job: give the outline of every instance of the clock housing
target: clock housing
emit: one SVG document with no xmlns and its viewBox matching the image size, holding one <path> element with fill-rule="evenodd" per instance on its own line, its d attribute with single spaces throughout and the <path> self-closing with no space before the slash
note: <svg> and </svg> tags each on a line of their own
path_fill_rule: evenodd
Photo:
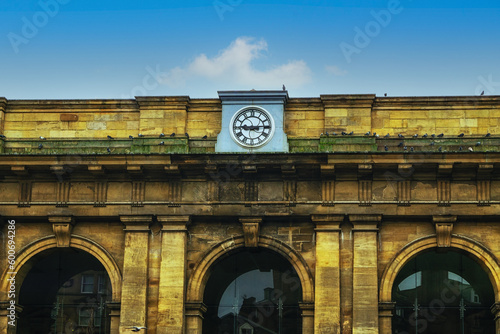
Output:
<svg viewBox="0 0 500 334">
<path fill-rule="evenodd" d="M 256 148 L 266 145 L 272 138 L 275 131 L 275 124 L 273 116 L 263 108 L 256 106 L 247 106 L 237 111 L 231 119 L 229 126 L 229 131 L 232 139 L 239 145 L 248 148 Z"/>
</svg>

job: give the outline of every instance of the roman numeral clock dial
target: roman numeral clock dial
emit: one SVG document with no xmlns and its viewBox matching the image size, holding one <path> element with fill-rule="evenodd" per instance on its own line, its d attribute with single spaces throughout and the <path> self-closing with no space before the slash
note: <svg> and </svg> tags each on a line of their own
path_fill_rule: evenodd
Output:
<svg viewBox="0 0 500 334">
<path fill-rule="evenodd" d="M 254 107 L 246 107 L 241 109 L 234 114 L 231 120 L 229 129 L 232 139 L 241 146 L 247 148 L 255 148 L 260 147 L 268 143 L 271 139 L 274 133 L 274 121 L 271 115 L 265 109 Z"/>
</svg>

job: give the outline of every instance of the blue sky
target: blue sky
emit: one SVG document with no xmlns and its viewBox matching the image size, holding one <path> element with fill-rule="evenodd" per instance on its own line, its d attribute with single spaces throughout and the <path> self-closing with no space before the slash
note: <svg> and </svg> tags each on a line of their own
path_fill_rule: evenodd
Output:
<svg viewBox="0 0 500 334">
<path fill-rule="evenodd" d="M 453 1 L 443 0 L 281 1 L 239 0 L 177 1 L 33 0 L 17 1 L 3 0 L 0 5 L 0 95 L 10 99 L 126 98 L 142 95 L 153 96 L 188 95 L 194 98 L 217 98 L 217 90 L 279 89 L 285 83 L 291 97 L 316 97 L 322 94 L 372 94 L 394 96 L 476 95 L 483 91 L 488 95 L 500 95 L 500 4 L 499 0 Z"/>
</svg>

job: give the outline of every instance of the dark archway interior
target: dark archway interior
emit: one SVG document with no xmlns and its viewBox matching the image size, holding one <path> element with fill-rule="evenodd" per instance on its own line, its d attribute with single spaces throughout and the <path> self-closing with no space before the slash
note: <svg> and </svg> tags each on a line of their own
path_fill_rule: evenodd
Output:
<svg viewBox="0 0 500 334">
<path fill-rule="evenodd" d="M 106 315 L 106 302 L 111 301 L 111 287 L 108 275 L 100 262 L 92 256 L 84 251 L 72 248 L 47 250 L 30 261 L 34 261 L 20 288 L 19 303 L 23 309 L 19 316 L 17 334 L 78 333 L 87 333 L 90 326 L 94 333 L 109 333 L 109 328 Z"/>
<path fill-rule="evenodd" d="M 203 334 L 233 333 L 238 334 L 283 333 L 290 334 L 301 333 L 302 322 L 298 304 L 301 300 L 302 290 L 299 277 L 291 264 L 277 253 L 263 249 L 258 249 L 254 251 L 240 251 L 221 259 L 214 264 L 205 288 L 204 301 L 208 308 L 203 325 Z"/>
<path fill-rule="evenodd" d="M 495 333 L 495 325 L 490 308 L 494 302 L 494 295 L 493 288 L 487 274 L 474 259 L 461 252 L 455 251 L 439 252 L 435 249 L 419 255 L 408 262 L 402 269 L 396 278 L 392 291 L 393 299 L 396 303 L 395 313 L 393 317 L 393 333 L 454 333 L 471 334 L 480 333 L 484 334 Z"/>
</svg>

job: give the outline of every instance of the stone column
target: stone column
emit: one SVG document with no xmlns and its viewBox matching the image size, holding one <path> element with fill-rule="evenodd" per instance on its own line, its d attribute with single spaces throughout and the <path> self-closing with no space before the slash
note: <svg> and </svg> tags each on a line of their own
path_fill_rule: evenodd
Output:
<svg viewBox="0 0 500 334">
<path fill-rule="evenodd" d="M 299 303 L 299 306 L 301 310 L 302 318 L 302 334 L 314 334 L 314 304 L 312 303 Z"/>
<path fill-rule="evenodd" d="M 349 219 L 353 226 L 353 235 L 354 239 L 353 246 L 353 333 L 378 333 L 378 288 L 377 257 L 378 252 L 377 241 L 378 224 L 381 220 L 381 215 L 350 215 Z"/>
<path fill-rule="evenodd" d="M 0 333 L 11 334 L 15 334 L 18 323 L 19 317 L 23 310 L 23 308 L 17 303 L 12 306 L 9 300 L 8 301 L 0 302 Z"/>
<path fill-rule="evenodd" d="M 493 315 L 494 315 L 494 319 L 496 328 L 495 333 L 500 334 L 500 302 L 495 302 L 491 307 L 490 309 Z"/>
<path fill-rule="evenodd" d="M 120 320 L 120 305 L 122 305 L 118 302 L 110 302 L 106 304 L 107 308 L 108 313 L 109 311 L 110 323 L 110 334 L 118 334 L 119 332 Z"/>
<path fill-rule="evenodd" d="M 124 255 L 123 278 L 121 301 L 120 320 L 120 333 L 131 333 L 128 327 L 135 326 L 146 326 L 147 299 L 148 273 L 148 256 L 149 226 L 152 221 L 152 216 L 121 216 L 120 219 L 125 225 L 125 246 Z"/>
<path fill-rule="evenodd" d="M 340 224 L 344 219 L 344 215 L 313 215 L 312 220 L 316 225 L 316 257 L 315 280 L 315 301 L 314 324 L 314 333 L 319 334 L 327 333 L 330 334 L 336 334 L 340 333 L 340 277 L 339 244 Z"/>
<path fill-rule="evenodd" d="M 161 260 L 159 290 L 157 334 L 183 334 L 185 329 L 184 309 L 186 277 L 187 230 L 187 226 L 190 221 L 190 216 L 159 216 L 157 221 L 162 224 L 162 237 Z"/>
<path fill-rule="evenodd" d="M 201 302 L 191 302 L 186 304 L 185 308 L 186 322 L 186 334 L 202 334 L 202 328 L 203 316 L 207 309 L 206 305 Z"/>
<path fill-rule="evenodd" d="M 391 334 L 392 332 L 392 322 L 393 312 L 395 308 L 395 302 L 380 302 L 379 305 L 379 334 Z"/>
</svg>

